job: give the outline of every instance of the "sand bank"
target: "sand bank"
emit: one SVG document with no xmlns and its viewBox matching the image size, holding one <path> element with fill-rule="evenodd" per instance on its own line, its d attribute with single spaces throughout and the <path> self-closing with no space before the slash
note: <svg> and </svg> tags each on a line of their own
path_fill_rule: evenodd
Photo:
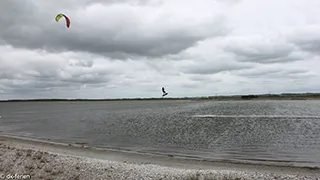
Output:
<svg viewBox="0 0 320 180">
<path fill-rule="evenodd" d="M 221 163 L 215 163 L 184 159 L 177 159 L 173 157 L 159 156 L 129 152 L 100 149 L 96 149 L 88 147 L 81 147 L 23 139 L 6 136 L 0 136 L 0 179 L 41 179 L 92 180 L 98 179 L 113 180 L 144 180 L 148 179 L 153 180 L 177 179 L 188 180 L 253 180 L 277 179 L 314 180 L 320 180 L 320 169 L 315 169 L 292 168 L 286 167 L 261 166 Z"/>
</svg>

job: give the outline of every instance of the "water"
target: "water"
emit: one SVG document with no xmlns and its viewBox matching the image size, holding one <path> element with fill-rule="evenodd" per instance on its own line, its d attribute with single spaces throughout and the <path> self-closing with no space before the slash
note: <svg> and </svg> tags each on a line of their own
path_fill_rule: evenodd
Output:
<svg viewBox="0 0 320 180">
<path fill-rule="evenodd" d="M 12 134 L 67 143 L 78 142 L 87 143 L 92 146 L 117 148 L 138 151 L 193 157 L 207 160 L 292 166 L 320 167 L 320 101 L 201 101 L 196 102 L 166 101 L 121 101 L 116 102 L 26 102 L 0 103 L 0 131 L 4 134 Z"/>
</svg>

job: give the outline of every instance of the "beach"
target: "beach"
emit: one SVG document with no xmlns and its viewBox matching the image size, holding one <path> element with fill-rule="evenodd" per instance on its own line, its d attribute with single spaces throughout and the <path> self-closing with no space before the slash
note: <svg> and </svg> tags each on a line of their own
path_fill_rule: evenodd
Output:
<svg viewBox="0 0 320 180">
<path fill-rule="evenodd" d="M 0 138 L 0 174 L 0 178 L 14 179 L 68 179 L 72 180 L 83 179 L 108 179 L 113 180 L 142 179 L 146 180 L 161 179 L 207 180 L 211 180 L 215 179 L 220 180 L 230 180 L 283 179 L 291 179 L 318 180 L 320 176 L 320 169 L 304 168 L 282 167 L 259 165 L 219 163 L 201 161 L 189 159 L 177 159 L 173 157 L 158 155 L 145 154 L 140 154 L 136 152 L 129 152 L 117 150 L 100 149 L 81 145 L 75 145 L 59 143 L 54 143 L 30 139 L 7 136 L 2 135 Z"/>
</svg>

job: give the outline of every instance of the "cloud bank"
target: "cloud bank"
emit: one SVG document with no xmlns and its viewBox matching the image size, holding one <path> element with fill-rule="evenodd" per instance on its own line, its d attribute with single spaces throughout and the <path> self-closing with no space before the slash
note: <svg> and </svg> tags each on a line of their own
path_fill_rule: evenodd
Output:
<svg viewBox="0 0 320 180">
<path fill-rule="evenodd" d="M 194 0 L 187 1 L 177 0 L 123 0 L 119 1 L 111 0 L 104 1 L 100 0 L 68 0 L 60 2 L 50 0 L 44 1 L 35 1 L 1 0 L 0 8 L 0 99 L 25 98 L 115 98 L 138 97 L 161 97 L 161 86 L 165 86 L 171 97 L 259 93 L 304 92 L 314 92 L 320 89 L 319 57 L 320 47 L 320 2 L 316 0 L 305 1 L 299 0 L 272 0 L 263 2 L 252 0 L 230 0 L 226 1 Z M 71 20 L 71 28 L 66 28 L 64 18 L 57 22 L 53 19 L 59 13 L 65 13 Z"/>
</svg>

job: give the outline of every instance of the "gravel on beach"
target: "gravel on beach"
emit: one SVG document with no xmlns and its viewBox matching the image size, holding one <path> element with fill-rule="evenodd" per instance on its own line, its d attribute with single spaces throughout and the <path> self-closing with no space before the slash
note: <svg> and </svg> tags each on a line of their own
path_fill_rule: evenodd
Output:
<svg viewBox="0 0 320 180">
<path fill-rule="evenodd" d="M 283 174 L 267 172 L 257 172 L 214 169 L 214 168 L 207 170 L 168 167 L 150 163 L 135 163 L 123 161 L 115 161 L 63 154 L 54 152 L 53 148 L 51 152 L 40 148 L 32 148 L 20 146 L 6 141 L 0 141 L 0 179 L 36 179 L 57 180 L 61 179 L 72 180 L 93 180 L 97 179 L 112 180 L 163 180 L 167 179 L 188 180 L 273 180 L 320 180 L 317 176 L 311 176 L 300 174 Z"/>
</svg>

